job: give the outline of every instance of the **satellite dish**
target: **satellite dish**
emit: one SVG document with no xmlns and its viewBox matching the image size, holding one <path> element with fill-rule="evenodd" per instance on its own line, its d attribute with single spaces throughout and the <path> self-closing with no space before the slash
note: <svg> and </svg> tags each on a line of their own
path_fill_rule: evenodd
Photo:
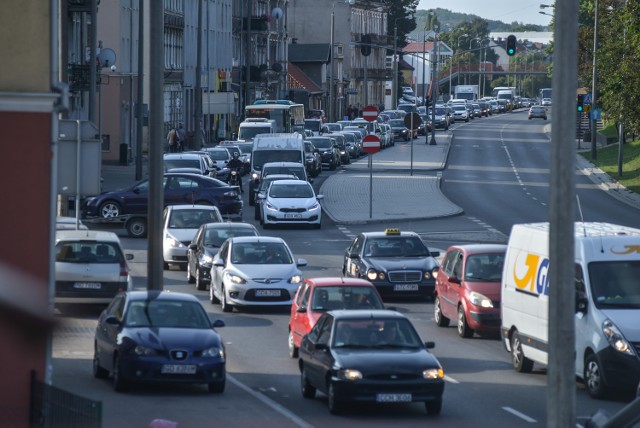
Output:
<svg viewBox="0 0 640 428">
<path fill-rule="evenodd" d="M 271 68 L 272 68 L 273 71 L 279 73 L 283 71 L 283 67 L 281 63 L 274 63 Z"/>
<path fill-rule="evenodd" d="M 116 54 L 112 49 L 108 48 L 102 48 L 100 52 L 97 57 L 98 63 L 101 67 L 106 68 L 115 65 L 116 61 Z"/>
<path fill-rule="evenodd" d="M 280 19 L 283 15 L 283 11 L 281 8 L 277 7 L 273 9 L 271 15 L 272 15 L 274 19 Z"/>
</svg>

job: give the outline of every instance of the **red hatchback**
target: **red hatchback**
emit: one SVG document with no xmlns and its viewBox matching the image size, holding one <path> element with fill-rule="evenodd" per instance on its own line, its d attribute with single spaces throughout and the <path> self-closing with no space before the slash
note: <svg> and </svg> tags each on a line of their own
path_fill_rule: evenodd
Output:
<svg viewBox="0 0 640 428">
<path fill-rule="evenodd" d="M 289 325 L 289 336 L 288 340 L 289 354 L 291 358 L 297 358 L 299 349 L 302 339 L 313 327 L 319 318 L 327 311 L 339 309 L 384 309 L 384 304 L 374 285 L 363 279 L 338 277 L 329 277 L 325 278 L 311 278 L 305 279 L 298 289 L 292 304 Z"/>
<path fill-rule="evenodd" d="M 506 249 L 506 245 L 492 244 L 469 244 L 450 247 L 445 254 L 440 268 L 436 275 L 434 310 L 436 324 L 441 327 L 448 326 L 451 319 L 456 319 L 458 332 L 461 337 L 469 338 L 473 336 L 474 332 L 497 333 L 500 327 L 500 291 L 502 271 Z"/>
</svg>

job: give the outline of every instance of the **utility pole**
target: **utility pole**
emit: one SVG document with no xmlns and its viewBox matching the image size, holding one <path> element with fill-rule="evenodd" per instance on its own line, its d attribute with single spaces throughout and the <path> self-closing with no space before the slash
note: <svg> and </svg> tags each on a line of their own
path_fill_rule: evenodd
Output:
<svg viewBox="0 0 640 428">
<path fill-rule="evenodd" d="M 597 73 L 596 58 L 598 43 L 598 16 L 599 0 L 595 0 L 594 33 L 593 45 L 592 72 L 592 104 L 590 112 L 591 118 L 591 155 L 594 160 L 597 158 L 597 147 L 596 143 L 597 131 L 597 121 L 595 117 L 595 111 L 597 107 Z"/>
<path fill-rule="evenodd" d="M 194 135 L 195 143 L 195 147 L 193 143 L 191 149 L 200 150 L 203 139 L 202 130 L 203 126 L 202 89 L 201 85 L 202 77 L 202 18 L 203 0 L 198 0 L 197 33 L 197 49 L 195 77 L 195 92 L 194 96 L 195 108 L 195 127 L 196 127 Z"/>
<path fill-rule="evenodd" d="M 393 56 L 394 60 L 393 65 L 392 95 L 392 103 L 391 108 L 395 109 L 397 105 L 397 99 L 396 101 L 398 90 L 398 60 L 399 60 L 397 52 L 397 18 L 395 18 L 394 27 L 394 43 Z"/>
<path fill-rule="evenodd" d="M 434 26 L 434 60 L 432 64 L 433 68 L 433 77 L 432 82 L 433 88 L 431 92 L 432 94 L 432 116 L 431 139 L 428 145 L 436 145 L 435 132 L 435 115 L 436 105 L 438 94 L 438 77 L 437 73 L 438 63 L 438 41 L 437 32 L 438 28 Z"/>
<path fill-rule="evenodd" d="M 335 122 L 334 115 L 334 87 L 333 83 L 334 53 L 334 41 L 335 7 L 335 2 L 334 0 L 331 14 L 330 25 L 330 36 L 329 71 L 328 88 L 329 94 L 328 117 L 328 122 Z"/>
<path fill-rule="evenodd" d="M 575 146 L 566 142 L 575 141 L 575 127 L 564 125 L 576 123 L 577 51 L 578 16 L 578 1 L 556 1 L 555 5 L 554 64 L 552 83 L 554 90 L 554 113 L 552 121 L 549 226 L 549 265 L 548 332 L 547 419 L 546 427 L 559 428 L 576 426 L 575 345 L 575 312 L 567 309 L 567 302 L 575 301 L 574 231 L 575 209 Z"/>
<path fill-rule="evenodd" d="M 144 41 L 144 0 L 138 0 L 139 7 L 138 34 L 138 63 L 137 96 L 137 134 L 135 176 L 136 181 L 142 180 L 142 147 L 143 137 L 144 115 L 144 84 L 144 57 L 143 53 Z"/>
</svg>

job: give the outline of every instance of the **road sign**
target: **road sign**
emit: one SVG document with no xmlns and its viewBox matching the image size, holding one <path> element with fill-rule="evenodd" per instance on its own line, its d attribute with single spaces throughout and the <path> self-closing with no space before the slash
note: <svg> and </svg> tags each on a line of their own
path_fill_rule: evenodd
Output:
<svg viewBox="0 0 640 428">
<path fill-rule="evenodd" d="M 592 99 L 591 94 L 584 94 L 583 98 L 583 102 L 586 106 L 588 103 L 588 105 L 592 104 Z"/>
<path fill-rule="evenodd" d="M 379 151 L 380 149 L 380 139 L 375 135 L 368 135 L 364 137 L 362 145 L 363 146 L 363 150 L 369 154 L 373 154 Z"/>
<path fill-rule="evenodd" d="M 370 105 L 363 108 L 363 110 L 362 115 L 364 119 L 370 122 L 371 122 L 375 121 L 378 116 L 379 111 L 377 107 L 373 105 Z"/>
<path fill-rule="evenodd" d="M 411 113 L 404 116 L 404 123 L 407 128 L 413 130 L 417 130 L 422 122 L 422 120 L 419 114 L 414 112 Z"/>
</svg>

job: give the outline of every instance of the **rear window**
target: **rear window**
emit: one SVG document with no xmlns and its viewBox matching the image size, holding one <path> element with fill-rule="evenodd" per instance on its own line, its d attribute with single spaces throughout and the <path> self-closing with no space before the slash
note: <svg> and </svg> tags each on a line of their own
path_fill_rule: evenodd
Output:
<svg viewBox="0 0 640 428">
<path fill-rule="evenodd" d="M 262 173 L 263 177 L 274 174 L 291 174 L 295 175 L 299 179 L 306 180 L 306 175 L 305 170 L 303 166 L 298 168 L 294 167 L 276 167 L 264 169 Z"/>
<path fill-rule="evenodd" d="M 202 224 L 216 222 L 221 222 L 223 221 L 217 210 L 211 210 L 189 209 L 183 210 L 174 210 L 171 212 L 171 216 L 168 223 L 168 228 L 173 229 L 177 228 L 178 229 L 191 228 L 198 229 Z"/>
<path fill-rule="evenodd" d="M 55 256 L 57 262 L 75 263 L 102 263 L 106 264 L 119 263 L 124 261 L 123 255 L 119 246 L 112 242 L 86 241 L 59 241 L 55 248 Z"/>
</svg>

